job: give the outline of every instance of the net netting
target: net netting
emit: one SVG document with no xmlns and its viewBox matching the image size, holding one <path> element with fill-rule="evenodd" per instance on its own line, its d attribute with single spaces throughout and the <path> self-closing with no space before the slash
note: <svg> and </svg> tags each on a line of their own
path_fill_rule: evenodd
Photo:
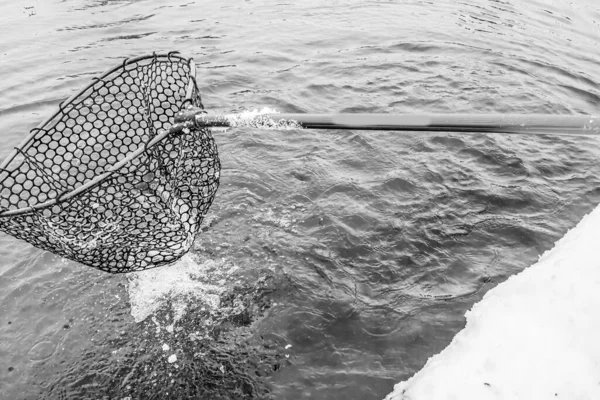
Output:
<svg viewBox="0 0 600 400">
<path fill-rule="evenodd" d="M 0 168 L 0 230 L 41 248 L 82 263 L 112 273 L 136 271 L 174 262 L 188 251 L 213 200 L 219 183 L 220 163 L 215 142 L 209 130 L 190 128 L 175 134 L 169 132 L 177 112 L 188 105 L 203 108 L 195 79 L 195 67 L 193 61 L 172 53 L 130 59 L 96 79 L 87 87 L 63 103 L 58 112 L 40 125 L 16 149 Z"/>
</svg>

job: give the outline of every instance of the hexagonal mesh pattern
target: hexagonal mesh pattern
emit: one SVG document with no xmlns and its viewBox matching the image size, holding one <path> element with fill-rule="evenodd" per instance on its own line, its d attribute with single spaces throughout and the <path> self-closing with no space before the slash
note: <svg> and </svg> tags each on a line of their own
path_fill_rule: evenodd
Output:
<svg viewBox="0 0 600 400">
<path fill-rule="evenodd" d="M 140 57 L 126 61 L 93 81 L 89 86 L 63 103 L 57 113 L 34 129 L 31 134 L 0 167 L 0 230 L 41 248 L 104 271 L 116 273 L 145 269 L 174 262 L 188 251 L 206 213 L 211 205 L 219 183 L 220 164 L 216 145 L 210 131 L 203 129 L 187 129 L 181 135 L 168 133 L 175 115 L 186 103 L 203 109 L 194 77 L 194 62 L 174 54 L 165 54 Z"/>
</svg>

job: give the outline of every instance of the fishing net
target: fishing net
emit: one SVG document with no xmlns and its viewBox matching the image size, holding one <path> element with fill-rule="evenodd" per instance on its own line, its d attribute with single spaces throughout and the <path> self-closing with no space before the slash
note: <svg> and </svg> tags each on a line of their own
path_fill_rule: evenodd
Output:
<svg viewBox="0 0 600 400">
<path fill-rule="evenodd" d="M 203 107 L 195 79 L 195 66 L 193 61 L 173 53 L 129 59 L 96 79 L 87 87 L 64 102 L 56 113 L 31 132 L 0 167 L 0 230 L 46 250 L 104 271 L 115 273 L 146 269 L 174 262 L 188 251 L 213 200 L 219 183 L 220 163 L 215 142 L 209 130 L 191 127 L 175 132 L 170 131 L 176 113 L 188 106 Z"/>
</svg>

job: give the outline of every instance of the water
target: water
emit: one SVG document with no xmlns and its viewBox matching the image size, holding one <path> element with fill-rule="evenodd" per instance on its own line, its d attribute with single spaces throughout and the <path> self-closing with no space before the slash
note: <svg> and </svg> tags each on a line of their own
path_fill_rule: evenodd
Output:
<svg viewBox="0 0 600 400">
<path fill-rule="evenodd" d="M 51 255 L 2 234 L 0 239 L 0 389 L 5 399 L 141 398 L 175 398 L 380 399 L 442 349 L 464 325 L 463 314 L 491 288 L 526 267 L 600 202 L 600 144 L 591 137 L 511 136 L 495 134 L 413 133 L 235 129 L 215 134 L 223 165 L 221 188 L 191 255 L 175 266 L 126 277 L 108 275 Z M 332 1 L 328 2 L 208 1 L 29 1 L 0 3 L 0 122 L 3 159 L 25 134 L 95 76 L 129 56 L 174 50 L 195 58 L 203 101 L 212 112 L 230 113 L 267 107 L 283 112 L 424 112 L 597 114 L 600 95 L 597 65 L 600 7 L 592 1 Z"/>
</svg>

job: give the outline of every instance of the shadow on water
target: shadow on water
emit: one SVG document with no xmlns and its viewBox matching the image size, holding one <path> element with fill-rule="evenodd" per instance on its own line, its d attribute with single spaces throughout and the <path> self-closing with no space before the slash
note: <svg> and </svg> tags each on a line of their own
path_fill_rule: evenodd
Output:
<svg viewBox="0 0 600 400">
<path fill-rule="evenodd" d="M 236 287 L 221 296 L 222 309 L 236 309 L 218 316 L 212 315 L 199 307 L 189 309 L 186 314 L 174 327 L 167 322 L 171 317 L 167 311 L 159 310 L 155 315 L 116 334 L 108 335 L 96 343 L 99 348 L 115 350 L 99 352 L 98 347 L 86 349 L 82 354 L 76 354 L 77 362 L 64 360 L 66 365 L 61 365 L 49 386 L 40 393 L 40 398 L 55 399 L 109 398 L 156 399 L 190 399 L 194 398 L 219 399 L 256 399 L 271 398 L 264 379 L 288 364 L 284 354 L 284 343 L 261 335 L 256 323 L 270 307 L 272 292 L 279 290 L 271 280 L 263 280 L 251 288 Z M 212 320 L 208 327 L 206 320 Z"/>
</svg>

